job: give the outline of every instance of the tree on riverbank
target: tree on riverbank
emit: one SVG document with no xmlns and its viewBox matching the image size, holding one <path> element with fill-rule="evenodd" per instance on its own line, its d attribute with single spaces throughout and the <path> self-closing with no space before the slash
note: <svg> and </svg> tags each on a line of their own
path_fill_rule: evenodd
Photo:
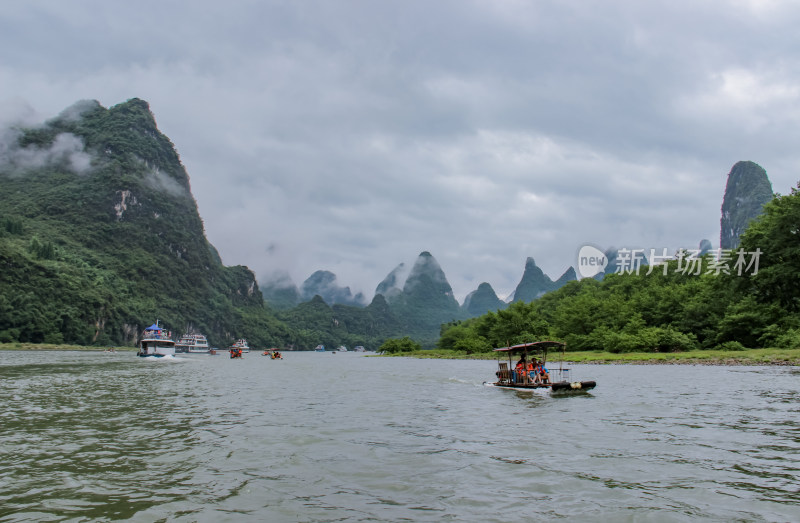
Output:
<svg viewBox="0 0 800 523">
<path fill-rule="evenodd" d="M 389 353 L 390 354 L 415 352 L 421 350 L 421 345 L 407 336 L 400 339 L 390 339 L 385 341 L 379 348 L 379 352 Z"/>
</svg>

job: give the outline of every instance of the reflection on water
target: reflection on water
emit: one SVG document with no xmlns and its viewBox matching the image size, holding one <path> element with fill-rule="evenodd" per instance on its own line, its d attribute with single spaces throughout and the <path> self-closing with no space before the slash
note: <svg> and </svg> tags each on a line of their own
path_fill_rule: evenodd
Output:
<svg viewBox="0 0 800 523">
<path fill-rule="evenodd" d="M 209 521 L 252 519 L 275 521 L 497 521 L 581 517 L 597 520 L 710 520 L 800 521 L 800 492 L 795 481 L 799 471 L 798 372 L 794 368 L 671 366 L 576 366 L 575 372 L 599 382 L 591 393 L 566 397 L 482 386 L 494 374 L 493 362 L 369 358 L 357 354 L 287 353 L 277 361 L 250 352 L 243 361 L 195 354 L 169 360 L 141 359 L 129 353 L 2 352 L 0 360 L 0 519 L 11 521 L 115 519 Z"/>
</svg>

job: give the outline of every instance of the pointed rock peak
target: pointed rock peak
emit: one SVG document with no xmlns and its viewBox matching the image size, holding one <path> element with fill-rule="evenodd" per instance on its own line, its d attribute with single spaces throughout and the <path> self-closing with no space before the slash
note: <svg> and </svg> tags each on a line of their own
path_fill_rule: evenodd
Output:
<svg viewBox="0 0 800 523">
<path fill-rule="evenodd" d="M 513 294 L 513 301 L 522 301 L 529 302 L 537 298 L 552 289 L 553 285 L 552 281 L 536 264 L 532 257 L 528 257 L 526 261 L 524 272 L 522 277 Z"/>
<path fill-rule="evenodd" d="M 381 294 L 376 294 L 373 298 L 369 306 L 374 308 L 375 307 L 386 307 L 387 303 L 385 297 Z"/>
<path fill-rule="evenodd" d="M 116 105 L 110 108 L 110 112 L 113 114 L 129 116 L 135 116 L 139 122 L 145 122 L 151 124 L 155 129 L 156 125 L 155 119 L 150 109 L 149 103 L 139 98 L 132 98 L 124 102 Z"/>
<path fill-rule="evenodd" d="M 764 204 L 770 201 L 773 196 L 772 187 L 766 172 L 760 165 L 750 161 L 740 161 L 734 165 L 728 175 L 722 207 L 720 242 L 720 249 L 735 249 L 739 244 L 739 237 L 746 229 L 750 221 L 761 213 Z"/>
<path fill-rule="evenodd" d="M 319 295 L 314 295 L 312 299 L 308 303 L 310 307 L 315 308 L 322 308 L 329 309 L 328 305 L 323 298 Z"/>
<path fill-rule="evenodd" d="M 137 111 L 145 113 L 152 115 L 149 104 L 148 102 L 137 97 L 129 99 L 125 102 L 116 105 L 112 107 L 113 110 L 126 111 L 132 112 Z"/>
<path fill-rule="evenodd" d="M 562 286 L 568 282 L 571 281 L 577 280 L 577 275 L 574 267 L 570 266 L 555 282 L 558 287 Z"/>
<path fill-rule="evenodd" d="M 498 298 L 495 292 L 489 283 L 482 282 L 476 290 L 468 294 L 464 301 L 463 308 L 471 317 L 482 315 L 489 311 L 495 311 L 504 308 L 506 304 Z"/>
<path fill-rule="evenodd" d="M 537 266 L 534 259 L 531 257 L 527 257 L 523 276 L 523 280 L 526 276 L 529 277 L 535 277 L 544 276 L 542 269 Z"/>
<path fill-rule="evenodd" d="M 765 182 L 771 187 L 766 171 L 763 167 L 756 163 L 751 161 L 738 161 L 731 169 L 728 175 L 727 185 L 747 183 L 754 185 L 759 185 Z"/>
<path fill-rule="evenodd" d="M 424 251 L 418 257 L 405 283 L 403 290 L 407 291 L 414 287 L 422 277 L 430 278 L 434 284 L 440 286 L 448 292 L 452 294 L 452 290 L 441 267 L 434 257 L 429 252 Z"/>
<path fill-rule="evenodd" d="M 308 278 L 304 281 L 303 285 L 304 289 L 306 286 L 324 284 L 330 285 L 336 281 L 336 275 L 330 271 L 322 270 L 317 270 Z"/>
<path fill-rule="evenodd" d="M 420 267 L 424 268 L 429 267 L 441 270 L 437 260 L 427 251 L 423 251 L 418 257 L 412 270 L 412 271 Z"/>
</svg>

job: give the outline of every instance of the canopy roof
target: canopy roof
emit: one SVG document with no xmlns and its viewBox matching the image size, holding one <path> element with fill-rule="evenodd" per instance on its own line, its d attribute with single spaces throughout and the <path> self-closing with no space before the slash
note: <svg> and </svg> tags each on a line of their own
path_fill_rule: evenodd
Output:
<svg viewBox="0 0 800 523">
<path fill-rule="evenodd" d="M 540 341 L 536 342 L 533 342 L 515 345 L 514 346 L 499 348 L 495 348 L 494 351 L 499 352 L 507 352 L 511 353 L 516 352 L 545 350 L 564 347 L 566 344 L 562 342 L 554 341 Z"/>
<path fill-rule="evenodd" d="M 162 330 L 162 329 L 158 324 L 154 324 L 144 330 L 148 331 L 157 330 Z"/>
</svg>

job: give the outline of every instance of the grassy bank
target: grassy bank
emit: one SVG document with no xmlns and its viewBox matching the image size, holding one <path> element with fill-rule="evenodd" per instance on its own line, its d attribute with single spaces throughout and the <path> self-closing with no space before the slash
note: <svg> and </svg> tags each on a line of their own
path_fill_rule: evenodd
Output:
<svg viewBox="0 0 800 523">
<path fill-rule="evenodd" d="M 564 356 L 564 361 L 579 363 L 606 364 L 694 364 L 717 365 L 800 365 L 800 349 L 753 349 L 741 351 L 703 350 L 674 353 L 614 353 L 598 351 L 567 352 Z M 427 350 L 393 355 L 407 357 L 441 359 L 469 359 L 492 360 L 498 359 L 496 353 L 467 354 L 451 351 Z M 547 360 L 552 361 L 561 359 L 561 354 L 550 354 Z"/>
<path fill-rule="evenodd" d="M 136 351 L 136 347 L 109 347 L 85 346 L 61 344 L 43 344 L 21 343 L 0 343 L 0 350 L 27 351 L 74 351 L 103 352 L 112 349 L 117 352 L 122 351 Z"/>
</svg>

